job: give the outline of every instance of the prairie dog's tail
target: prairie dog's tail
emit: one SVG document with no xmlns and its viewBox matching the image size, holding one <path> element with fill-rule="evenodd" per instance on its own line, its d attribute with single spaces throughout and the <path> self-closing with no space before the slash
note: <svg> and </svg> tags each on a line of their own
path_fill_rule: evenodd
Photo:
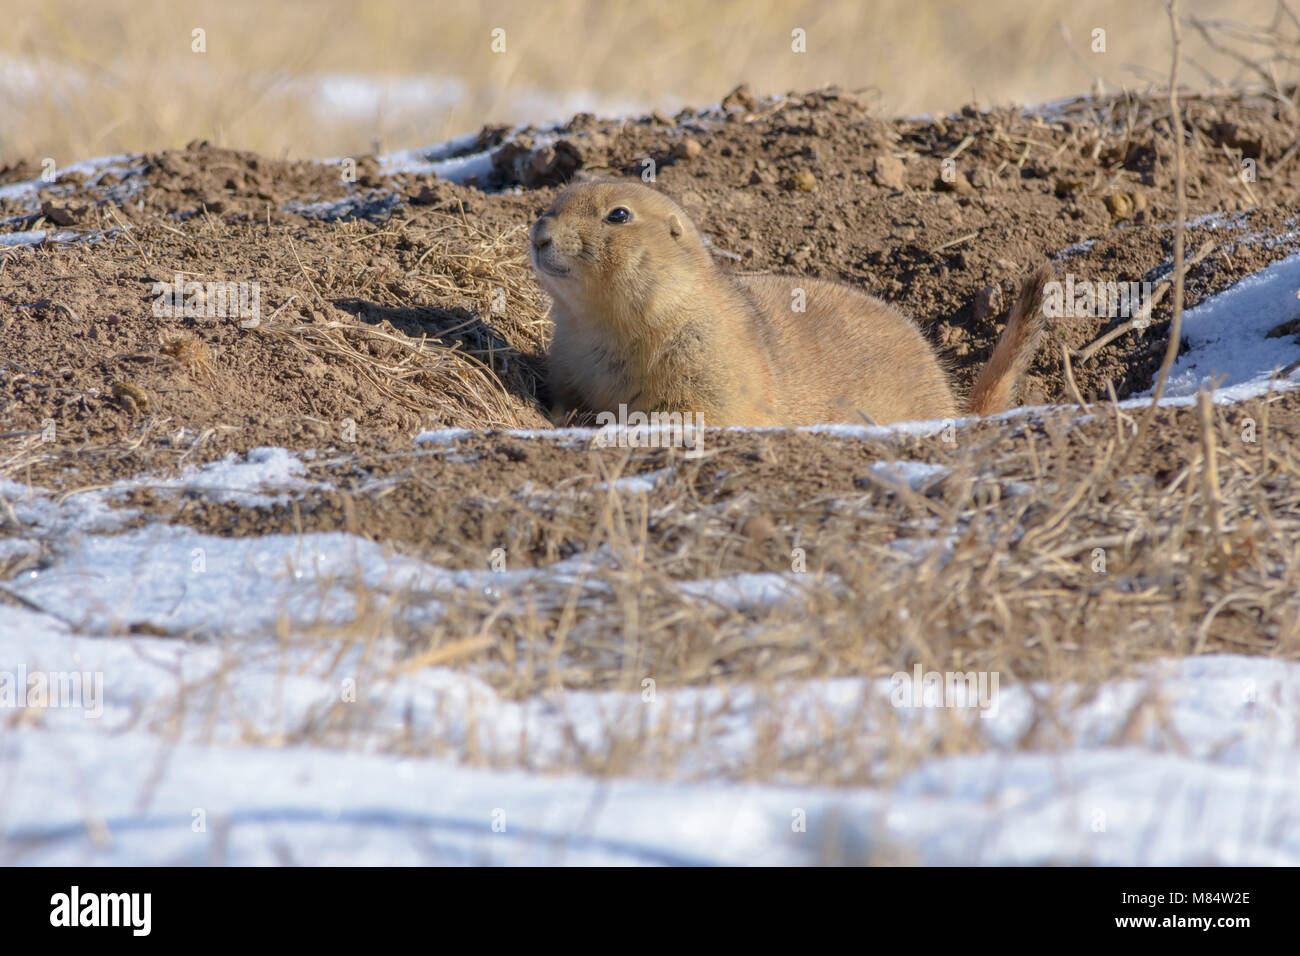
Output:
<svg viewBox="0 0 1300 956">
<path fill-rule="evenodd" d="M 991 356 L 967 398 L 966 414 L 981 416 L 993 414 L 1004 410 L 1011 404 L 1017 380 L 1034 355 L 1046 325 L 1042 309 L 1043 287 L 1053 273 L 1049 265 L 1042 265 L 1023 283 L 1004 329 Z"/>
</svg>

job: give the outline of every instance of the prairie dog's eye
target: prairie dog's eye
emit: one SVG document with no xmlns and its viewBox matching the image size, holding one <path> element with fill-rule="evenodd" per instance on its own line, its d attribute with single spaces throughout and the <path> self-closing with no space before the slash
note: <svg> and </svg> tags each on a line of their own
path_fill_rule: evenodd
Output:
<svg viewBox="0 0 1300 956">
<path fill-rule="evenodd" d="M 613 209 L 606 215 L 605 221 L 614 224 L 621 224 L 629 222 L 632 217 L 631 211 L 625 207 L 620 206 Z"/>
</svg>

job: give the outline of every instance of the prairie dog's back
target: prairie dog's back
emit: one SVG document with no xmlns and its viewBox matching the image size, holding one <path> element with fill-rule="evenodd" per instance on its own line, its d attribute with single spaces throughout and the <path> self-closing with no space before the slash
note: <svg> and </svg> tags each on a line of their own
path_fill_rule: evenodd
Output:
<svg viewBox="0 0 1300 956">
<path fill-rule="evenodd" d="M 818 279 L 768 275 L 736 278 L 768 320 L 765 333 L 778 385 L 775 398 L 780 419 L 796 424 L 854 420 L 856 408 L 866 410 L 876 423 L 919 419 L 956 417 L 957 407 L 948 380 L 930 345 L 909 319 L 888 304 L 838 283 Z M 796 311 L 800 289 L 804 311 Z"/>
</svg>

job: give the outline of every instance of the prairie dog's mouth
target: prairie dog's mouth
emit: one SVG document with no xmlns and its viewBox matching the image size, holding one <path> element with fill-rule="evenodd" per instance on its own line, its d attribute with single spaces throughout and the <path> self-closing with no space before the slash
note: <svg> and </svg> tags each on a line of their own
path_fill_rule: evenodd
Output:
<svg viewBox="0 0 1300 956">
<path fill-rule="evenodd" d="M 544 253 L 540 253 L 533 249 L 530 256 L 533 266 L 540 272 L 553 277 L 562 278 L 570 276 L 572 272 L 570 268 L 560 263 L 553 261 L 552 257 Z"/>
</svg>

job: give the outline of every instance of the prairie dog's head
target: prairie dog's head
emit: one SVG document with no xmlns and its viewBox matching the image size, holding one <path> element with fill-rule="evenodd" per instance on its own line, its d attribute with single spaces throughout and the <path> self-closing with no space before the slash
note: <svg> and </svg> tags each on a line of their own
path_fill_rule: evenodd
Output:
<svg viewBox="0 0 1300 956">
<path fill-rule="evenodd" d="M 698 268 L 710 268 L 713 262 L 698 233 L 683 211 L 667 197 L 641 184 L 592 182 L 571 185 L 558 196 L 550 209 L 539 218 L 530 231 L 530 258 L 541 286 L 557 300 L 587 307 L 605 307 L 602 311 L 629 314 L 650 309 L 684 284 Z"/>
</svg>

